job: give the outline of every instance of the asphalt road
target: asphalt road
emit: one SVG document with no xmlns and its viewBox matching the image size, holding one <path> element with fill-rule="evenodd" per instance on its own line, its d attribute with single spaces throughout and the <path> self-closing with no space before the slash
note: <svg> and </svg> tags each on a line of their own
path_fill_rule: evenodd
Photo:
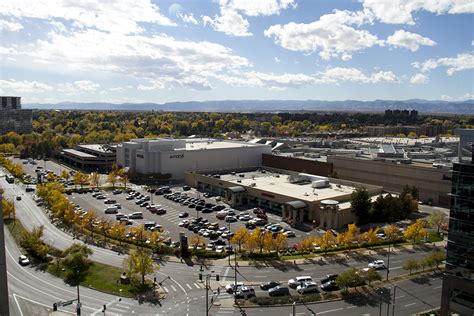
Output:
<svg viewBox="0 0 474 316">
<path fill-rule="evenodd" d="M 169 293 L 161 308 L 152 307 L 154 313 L 162 313 L 174 315 L 192 315 L 204 313 L 204 290 L 202 284 L 197 281 L 199 266 L 170 262 L 160 262 L 160 269 L 156 274 L 158 281 L 163 280 L 163 289 Z M 25 306 L 40 303 L 50 307 L 54 301 L 71 298 L 75 292 L 60 280 L 33 269 L 20 267 L 17 263 L 19 252 L 9 238 L 7 243 L 10 292 L 13 302 L 23 302 Z M 315 262 L 307 265 L 277 264 L 270 266 L 242 266 L 238 268 L 238 281 L 243 280 L 250 284 L 256 284 L 269 280 L 278 280 L 284 282 L 293 277 L 300 275 L 311 275 L 315 281 L 330 273 L 338 273 L 349 267 L 364 268 L 371 259 L 383 259 L 387 262 L 384 251 L 368 256 L 358 255 L 325 263 Z M 9 184 L 0 177 L 0 186 L 4 187 L 6 197 L 22 196 L 22 201 L 15 201 L 17 208 L 17 215 L 28 229 L 38 225 L 44 225 L 45 239 L 62 250 L 77 241 L 50 223 L 49 219 L 40 208 L 36 206 L 30 195 L 24 192 L 24 188 L 15 184 Z M 91 302 L 84 300 L 84 305 L 88 307 L 91 314 L 105 303 L 110 303 L 110 312 L 115 307 L 118 314 L 129 314 L 122 311 L 140 307 L 136 301 L 129 301 L 131 305 L 114 307 L 116 297 L 84 289 L 85 296 L 90 296 Z M 358 315 L 363 314 L 367 309 L 373 315 L 374 307 L 370 305 L 358 306 L 356 302 L 335 302 L 333 303 L 317 304 L 318 311 L 336 315 L 344 313 L 348 315 L 346 309 L 354 309 L 349 314 Z M 428 248 L 414 250 L 405 250 L 391 254 L 391 277 L 403 273 L 403 262 L 409 258 L 421 256 L 429 250 Z M 112 251 L 97 247 L 91 246 L 94 251 L 92 259 L 99 262 L 116 266 L 122 266 L 123 257 Z M 438 291 L 429 295 L 427 301 L 435 305 L 439 304 L 439 295 L 440 287 L 429 285 L 436 280 L 432 280 L 429 284 L 407 283 L 407 288 L 414 291 L 419 288 L 419 296 L 424 298 L 428 288 Z M 206 267 L 221 275 L 221 285 L 234 280 L 234 268 L 227 265 L 226 261 L 221 261 L 219 265 Z M 212 312 L 216 314 L 238 314 L 236 309 L 228 305 L 229 297 L 222 291 L 217 301 L 222 303 L 221 308 L 213 307 Z M 291 308 L 268 309 L 249 309 L 247 315 L 260 314 L 286 315 L 291 313 Z M 420 311 L 426 309 L 422 303 L 407 301 L 401 309 Z M 217 283 L 210 284 L 216 290 Z M 45 285 L 45 281 L 53 285 Z M 17 310 L 16 315 L 22 315 Z M 172 279 L 166 279 L 169 275 Z"/>
</svg>

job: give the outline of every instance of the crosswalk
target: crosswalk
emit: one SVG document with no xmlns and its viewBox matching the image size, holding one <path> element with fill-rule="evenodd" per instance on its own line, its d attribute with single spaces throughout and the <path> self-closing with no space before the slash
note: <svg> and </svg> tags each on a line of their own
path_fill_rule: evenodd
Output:
<svg viewBox="0 0 474 316">
<path fill-rule="evenodd" d="M 188 288 L 189 290 L 200 289 L 204 289 L 205 285 L 197 282 L 195 282 L 190 284 L 188 283 L 184 284 L 184 287 Z M 172 285 L 168 285 L 166 286 L 162 286 L 163 291 L 167 293 L 179 292 L 181 290 Z"/>
<path fill-rule="evenodd" d="M 134 307 L 134 303 L 132 302 L 127 302 L 123 301 L 120 299 L 115 299 L 104 305 L 106 306 L 107 315 L 124 315 L 136 313 L 133 309 Z M 103 315 L 103 307 L 100 307 L 92 313 L 90 314 L 94 316 L 97 315 Z"/>
</svg>

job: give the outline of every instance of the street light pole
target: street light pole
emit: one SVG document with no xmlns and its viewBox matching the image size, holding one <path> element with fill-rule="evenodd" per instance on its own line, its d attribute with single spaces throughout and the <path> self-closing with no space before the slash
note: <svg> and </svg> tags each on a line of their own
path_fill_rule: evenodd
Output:
<svg viewBox="0 0 474 316">
<path fill-rule="evenodd" d="M 379 312 L 379 316 L 382 316 L 382 311 L 383 299 L 383 295 L 382 297 L 383 292 L 381 291 L 379 292 L 380 296 L 380 301 Z"/>
<path fill-rule="evenodd" d="M 229 253 L 228 260 L 228 264 L 230 268 L 231 265 L 231 261 L 230 263 L 231 257 Z M 228 230 L 230 233 L 230 224 L 232 223 L 228 222 Z M 229 248 L 231 245 L 229 237 L 227 240 L 228 240 L 228 244 Z"/>
<path fill-rule="evenodd" d="M 392 315 L 394 316 L 395 314 L 395 309 L 396 291 L 397 286 L 395 284 L 394 287 L 393 296 Z"/>
</svg>

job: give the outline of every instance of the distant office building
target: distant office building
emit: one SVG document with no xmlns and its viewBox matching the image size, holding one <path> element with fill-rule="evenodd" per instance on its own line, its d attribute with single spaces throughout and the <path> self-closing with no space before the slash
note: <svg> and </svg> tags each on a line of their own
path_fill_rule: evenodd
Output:
<svg viewBox="0 0 474 316">
<path fill-rule="evenodd" d="M 3 191 L 0 187 L 0 315 L 9 315 L 9 301 L 8 297 L 7 274 L 6 267 L 5 246 L 4 233 L 3 216 L 1 216 L 2 212 L 2 195 Z"/>
<path fill-rule="evenodd" d="M 441 306 L 441 315 L 450 315 L 454 313 L 461 315 L 474 315 L 474 129 L 469 130 L 465 129 L 459 129 L 454 132 L 461 135 L 459 150 L 459 163 L 454 163 L 451 196 L 451 206 L 450 210 L 446 265 L 446 270 L 443 280 L 443 284 Z M 463 154 L 465 147 L 470 147 L 472 151 L 470 159 L 463 158 Z"/>
<path fill-rule="evenodd" d="M 270 145 L 232 141 L 220 141 L 212 139 L 172 139 L 156 138 L 154 139 L 132 139 L 131 141 L 122 143 L 117 146 L 117 162 L 119 166 L 128 167 L 130 172 L 145 175 L 167 175 L 169 179 L 184 179 L 185 172 L 195 171 L 227 170 L 251 167 L 258 167 L 262 165 L 262 154 L 271 154 L 272 148 Z"/>
<path fill-rule="evenodd" d="M 445 126 L 436 124 L 424 124 L 417 126 L 403 126 L 399 125 L 393 126 L 367 126 L 367 132 L 370 137 L 381 137 L 385 136 L 403 134 L 408 135 L 413 133 L 417 136 L 425 136 L 432 137 L 437 136 L 441 134 L 445 134 L 447 131 Z"/>
<path fill-rule="evenodd" d="M 1 96 L 0 121 L 0 134 L 4 134 L 12 131 L 21 134 L 27 134 L 32 132 L 32 110 L 27 110 L 21 109 L 21 97 Z"/>
<path fill-rule="evenodd" d="M 111 169 L 114 162 L 116 162 L 116 146 L 97 144 L 86 144 L 82 145 L 77 145 L 75 149 L 63 149 L 60 153 L 58 158 L 67 164 L 86 171 L 106 171 Z"/>
</svg>

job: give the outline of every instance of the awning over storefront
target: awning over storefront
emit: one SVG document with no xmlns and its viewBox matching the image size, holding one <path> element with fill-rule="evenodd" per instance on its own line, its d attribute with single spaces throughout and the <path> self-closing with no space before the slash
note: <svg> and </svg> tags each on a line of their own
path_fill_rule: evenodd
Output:
<svg viewBox="0 0 474 316">
<path fill-rule="evenodd" d="M 233 193 L 237 193 L 244 192 L 246 191 L 244 187 L 240 186 L 234 186 L 226 188 L 231 191 Z"/>
<path fill-rule="evenodd" d="M 286 204 L 290 206 L 295 209 L 299 209 L 308 207 L 307 206 L 306 203 L 303 202 L 299 200 L 295 200 L 295 201 L 286 202 L 285 204 Z"/>
</svg>

